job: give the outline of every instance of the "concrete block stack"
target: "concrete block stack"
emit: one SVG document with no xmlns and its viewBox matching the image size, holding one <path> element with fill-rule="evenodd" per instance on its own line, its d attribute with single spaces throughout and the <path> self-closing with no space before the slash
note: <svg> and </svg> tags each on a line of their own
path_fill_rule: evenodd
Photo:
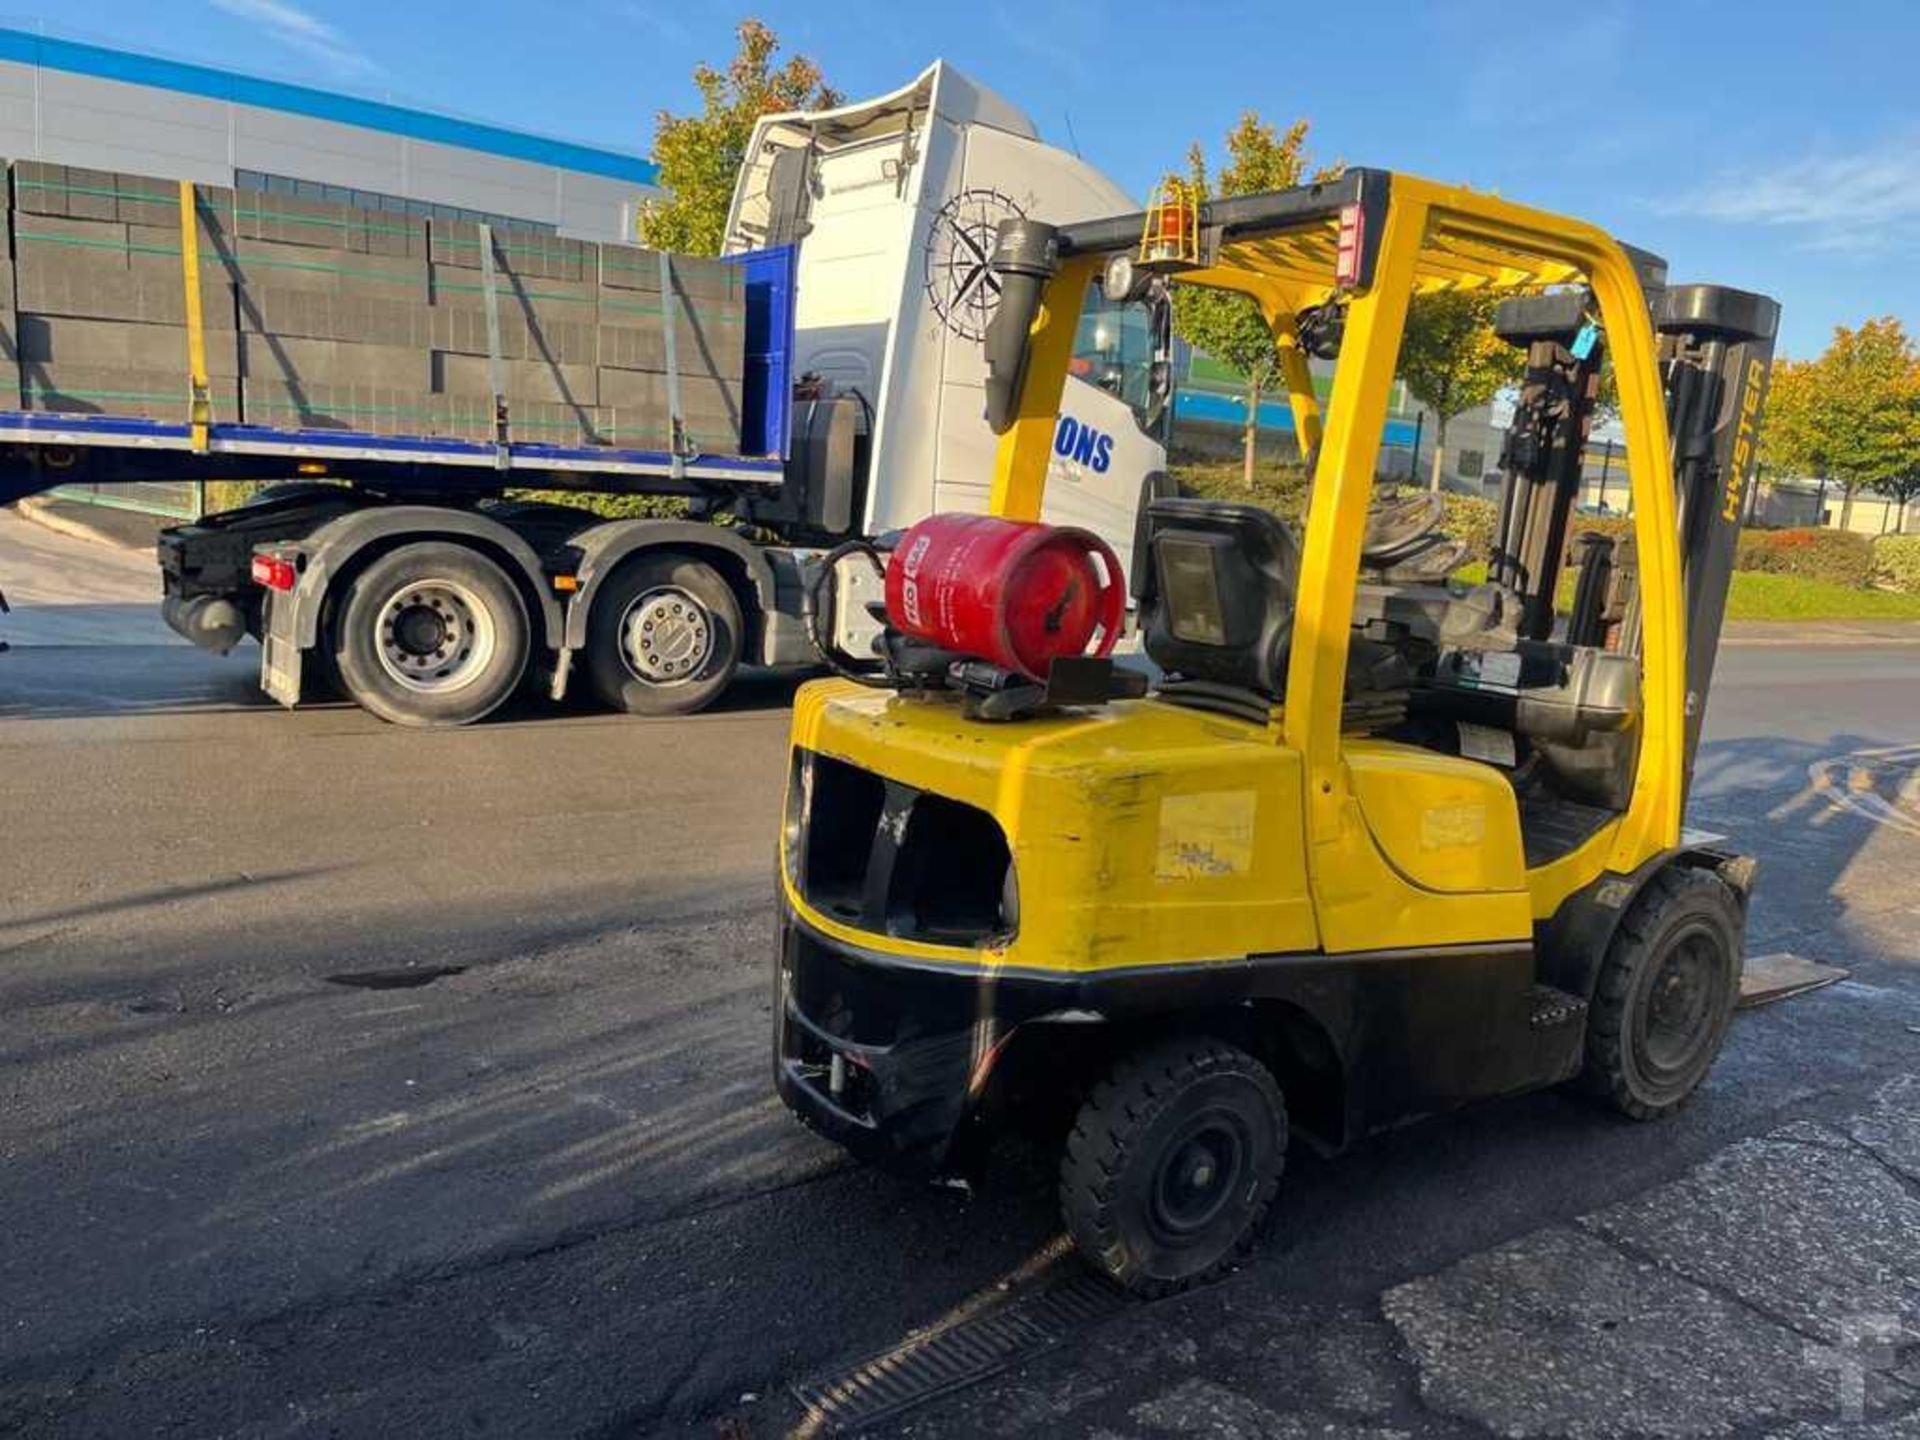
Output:
<svg viewBox="0 0 1920 1440">
<path fill-rule="evenodd" d="M 21 408 L 31 411 L 112 415 L 178 421 L 188 412 L 189 373 L 178 190 L 172 181 L 22 160 L 12 166 L 14 265 L 10 330 L 17 348 Z M 240 419 L 239 360 L 234 321 L 232 243 L 225 219 L 233 197 L 225 188 L 195 187 L 206 353 L 214 418 L 228 421 Z"/>
<path fill-rule="evenodd" d="M 598 323 L 596 362 L 600 401 L 610 442 L 627 448 L 658 449 L 669 443 L 664 315 L 658 252 L 608 243 L 599 247 Z M 704 454 L 738 454 L 745 336 L 744 296 L 740 268 L 717 260 L 675 255 L 670 262 L 676 313 L 675 344 L 682 415 L 688 438 Z"/>
<path fill-rule="evenodd" d="M 202 303 L 214 420 L 280 429 L 491 440 L 496 434 L 480 227 L 278 195 L 199 187 L 197 194 Z M 1 295 L 17 298 L 18 320 L 0 304 L 0 324 L 17 344 L 24 407 L 184 421 L 188 404 L 188 367 L 177 184 L 164 180 L 19 161 L 12 167 L 15 276 L 0 275 Z M 672 437 L 660 257 L 653 251 L 498 229 L 492 236 L 501 380 L 514 442 L 664 450 Z M 717 260 L 672 257 L 676 360 L 685 437 L 700 454 L 739 454 L 745 326 L 741 271 Z"/>
<path fill-rule="evenodd" d="M 604 444 L 593 361 L 597 315 L 593 277 L 597 262 L 596 245 L 537 233 L 495 231 L 493 245 L 502 388 L 508 401 L 512 435 L 518 441 L 571 446 Z M 494 436 L 484 269 L 479 225 L 436 220 L 431 227 L 434 387 L 452 434 L 483 441 Z"/>
<path fill-rule="evenodd" d="M 441 432 L 434 400 L 429 347 L 428 238 L 424 219 L 275 194 L 247 193 L 236 196 L 233 218 L 238 274 L 237 299 L 246 423 L 281 429 L 337 430 L 373 434 L 433 435 Z"/>
</svg>

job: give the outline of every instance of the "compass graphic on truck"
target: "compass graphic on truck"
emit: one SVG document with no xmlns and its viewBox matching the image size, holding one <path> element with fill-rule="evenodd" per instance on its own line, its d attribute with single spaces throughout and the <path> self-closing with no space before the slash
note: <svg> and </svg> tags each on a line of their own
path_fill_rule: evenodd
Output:
<svg viewBox="0 0 1920 1440">
<path fill-rule="evenodd" d="M 992 188 L 972 188 L 957 193 L 937 214 L 927 236 L 924 260 L 925 285 L 930 300 L 945 326 L 962 340 L 982 341 L 999 299 L 1000 285 L 989 264 L 995 244 L 997 228 L 1004 219 L 1025 218 L 1025 211 L 1010 197 Z"/>
</svg>

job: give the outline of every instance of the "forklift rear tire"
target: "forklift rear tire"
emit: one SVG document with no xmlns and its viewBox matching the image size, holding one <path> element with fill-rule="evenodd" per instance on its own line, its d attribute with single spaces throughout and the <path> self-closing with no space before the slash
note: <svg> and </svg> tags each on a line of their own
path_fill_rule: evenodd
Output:
<svg viewBox="0 0 1920 1440">
<path fill-rule="evenodd" d="M 728 582 L 711 566 L 688 555 L 663 551 L 638 556 L 609 578 L 593 603 L 584 658 L 595 695 L 611 708 L 642 716 L 685 715 L 705 709 L 728 687 L 743 650 L 743 625 L 739 602 Z"/>
<path fill-rule="evenodd" d="M 344 692 L 361 707 L 391 723 L 417 727 L 462 725 L 485 717 L 509 697 L 526 671 L 530 646 L 528 611 L 520 593 L 498 564 L 464 546 L 440 542 L 405 544 L 377 558 L 353 580 L 332 624 L 332 662 Z"/>
<path fill-rule="evenodd" d="M 1273 1199 L 1283 1168 L 1289 1128 L 1283 1098 L 1271 1072 L 1251 1055 L 1215 1039 L 1195 1036 L 1152 1044 L 1122 1060 L 1090 1094 L 1068 1139 L 1059 1179 L 1064 1224 L 1085 1261 L 1129 1290 L 1149 1297 L 1169 1294 L 1218 1275 L 1251 1238 Z"/>
<path fill-rule="evenodd" d="M 1690 1100 L 1722 1049 L 1738 997 L 1744 918 L 1733 890 L 1709 871 L 1672 867 L 1650 880 L 1615 934 L 1602 967 L 1589 1016 L 1582 1087 L 1628 1117 L 1645 1121 L 1669 1114 Z"/>
</svg>

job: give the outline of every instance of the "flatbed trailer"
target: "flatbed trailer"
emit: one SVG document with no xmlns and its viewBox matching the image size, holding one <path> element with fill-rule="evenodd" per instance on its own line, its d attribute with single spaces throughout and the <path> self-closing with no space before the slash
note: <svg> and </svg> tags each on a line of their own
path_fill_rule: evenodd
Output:
<svg viewBox="0 0 1920 1440">
<path fill-rule="evenodd" d="M 462 375 L 487 366 L 493 421 L 470 413 L 404 437 L 358 428 L 352 403 L 341 429 L 262 425 L 252 412 L 254 376 L 209 382 L 195 250 L 237 235 L 237 262 L 275 276 L 289 262 L 237 207 L 229 217 L 181 181 L 176 223 L 158 240 L 128 236 L 126 251 L 186 298 L 179 412 L 161 397 L 158 418 L 33 410 L 24 368 L 21 410 L 0 410 L 0 504 L 62 485 L 231 480 L 270 483 L 245 505 L 166 530 L 158 543 L 167 623 L 192 642 L 224 654 L 250 635 L 261 643 L 261 685 L 286 706 L 332 691 L 397 724 L 461 724 L 489 714 L 523 685 L 562 698 L 581 671 L 603 703 L 641 715 L 688 714 L 716 700 L 738 667 L 813 664 L 812 595 L 836 648 L 857 653 L 873 640 L 872 573 L 857 562 L 816 581 L 836 544 L 893 531 L 938 509 L 983 509 L 971 479 L 990 446 L 978 334 L 997 296 L 983 265 L 998 220 L 1037 207 L 1060 219 L 1115 208 L 1123 193 L 1076 157 L 1046 145 L 1019 111 L 937 62 L 901 91 L 835 110 L 768 116 L 758 124 L 739 180 L 722 260 L 740 268 L 725 368 L 739 385 L 724 428 L 703 432 L 698 398 L 682 387 L 717 384 L 722 368 L 704 346 L 675 355 L 677 266 L 726 275 L 713 261 L 623 253 L 626 278 L 659 276 L 657 310 L 621 293 L 593 346 L 641 312 L 659 315 L 656 389 L 627 387 L 642 424 L 568 425 L 588 443 L 551 444 L 546 411 L 521 409 L 503 380 L 522 351 L 503 352 L 499 326 L 590 287 L 585 280 L 541 279 L 542 255 L 529 254 L 524 287 L 484 227 L 476 242 L 429 232 L 405 268 L 439 306 L 435 266 L 467 266 L 448 291 L 486 321 L 487 342 Z M 1165 293 L 1089 311 L 1058 423 L 1055 521 L 1086 526 L 1124 548 L 1141 495 L 1164 486 L 1167 310 Z M 679 497 L 681 516 L 607 518 L 564 494 Z M 269 306 L 248 306 L 248 270 L 237 290 L 242 362 Z M 152 182 L 134 180 L 140 215 L 163 220 Z M 63 254 L 53 222 L 35 219 L 34 242 Z M 268 373 L 262 413 L 286 408 Z M 559 351 L 541 357 L 542 374 L 564 372 Z M 237 413 L 212 393 L 237 384 Z M 672 448 L 622 447 L 627 436 Z"/>
<path fill-rule="evenodd" d="M 159 541 L 164 616 L 186 639 L 224 654 L 249 634 L 262 643 L 262 687 L 288 706 L 341 682 L 366 707 L 400 723 L 458 723 L 491 711 L 531 672 L 556 699 L 565 693 L 573 655 L 589 644 L 590 619 L 608 571 L 650 549 L 671 546 L 688 601 L 701 588 L 722 615 L 657 663 L 675 683 L 627 707 L 669 712 L 699 707 L 724 687 L 737 663 L 800 664 L 809 654 L 800 625 L 797 557 L 699 521 L 606 520 L 582 508 L 512 503 L 507 494 L 518 489 L 684 497 L 695 512 L 752 514 L 770 504 L 791 506 L 795 489 L 820 477 L 789 473 L 789 425 L 814 410 L 790 400 L 796 251 L 787 246 L 732 257 L 745 273 L 747 336 L 741 456 L 214 424 L 102 415 L 0 411 L 0 504 L 65 485 L 236 480 L 271 482 L 256 503 L 168 530 Z M 342 674 L 326 655 L 316 677 L 303 658 L 324 642 L 321 622 L 350 600 L 359 573 L 400 548 L 440 568 L 480 572 L 420 585 L 422 604 L 391 611 L 364 675 Z M 460 662 L 458 625 L 486 620 L 492 638 Z M 821 412 L 846 428 L 852 407 L 827 402 Z M 406 648 L 410 621 L 427 647 L 417 655 Z M 851 445 L 843 444 L 840 483 L 850 483 Z"/>
<path fill-rule="evenodd" d="M 693 494 L 712 484 L 780 484 L 784 457 L 676 456 L 663 452 L 514 443 L 505 455 L 485 442 L 214 424 L 204 448 L 194 447 L 189 425 L 114 416 L 0 412 L 0 505 L 68 484 L 240 480 L 323 474 L 336 479 L 425 484 L 438 488 L 475 482 L 476 472 L 492 472 L 491 485 L 497 489 L 502 474 L 513 487 L 653 494 Z"/>
</svg>

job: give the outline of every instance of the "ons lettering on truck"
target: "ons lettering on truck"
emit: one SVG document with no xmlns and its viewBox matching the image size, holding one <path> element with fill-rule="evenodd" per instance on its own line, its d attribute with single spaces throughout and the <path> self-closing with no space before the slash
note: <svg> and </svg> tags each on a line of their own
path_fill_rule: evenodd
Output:
<svg viewBox="0 0 1920 1440">
<path fill-rule="evenodd" d="M 1096 473 L 1105 473 L 1110 467 L 1114 436 L 1069 416 L 1062 415 L 1059 420 L 1054 441 L 1054 451 L 1060 457 L 1089 467 Z"/>
</svg>

